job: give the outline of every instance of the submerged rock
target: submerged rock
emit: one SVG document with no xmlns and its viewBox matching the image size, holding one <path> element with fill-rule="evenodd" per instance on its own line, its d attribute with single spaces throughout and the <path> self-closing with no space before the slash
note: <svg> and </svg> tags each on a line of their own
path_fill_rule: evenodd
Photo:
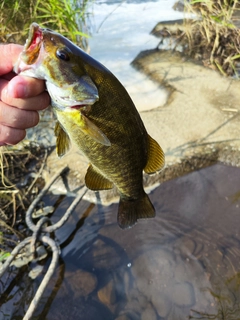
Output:
<svg viewBox="0 0 240 320">
<path fill-rule="evenodd" d="M 128 315 L 124 314 L 125 315 L 121 315 L 114 319 L 117 320 L 131 320 L 131 319 Z"/>
<path fill-rule="evenodd" d="M 26 265 L 30 262 L 34 260 L 35 261 L 39 261 L 45 259 L 47 256 L 48 255 L 46 250 L 44 246 L 42 245 L 38 246 L 36 249 L 36 257 L 35 259 L 31 251 L 31 245 L 29 244 L 27 244 L 20 252 L 11 263 L 11 265 L 17 267 L 17 268 L 21 268 L 22 266 Z"/>
<path fill-rule="evenodd" d="M 205 295 L 210 299 L 205 306 L 205 310 L 210 300 L 212 300 L 208 292 L 204 293 L 201 288 L 211 287 L 211 285 L 204 276 L 204 273 L 198 262 L 191 261 L 191 265 L 188 269 L 185 269 L 184 261 L 176 254 L 164 249 L 154 249 L 146 252 L 133 261 L 132 272 L 139 292 L 145 296 L 147 300 L 151 302 L 160 317 L 164 318 L 171 314 L 177 305 L 179 308 L 190 308 L 195 305 L 196 301 L 199 303 L 203 301 Z M 179 277 L 179 264 L 183 267 L 182 272 L 186 274 L 188 281 L 181 281 Z M 178 267 L 178 278 L 176 278 L 176 270 Z M 173 319 L 170 315 L 167 319 Z"/>
<path fill-rule="evenodd" d="M 110 306 L 116 303 L 116 293 L 113 279 L 112 281 L 110 281 L 102 288 L 98 291 L 98 297 L 101 302 L 109 306 Z"/>
<path fill-rule="evenodd" d="M 150 304 L 142 313 L 141 316 L 141 320 L 156 320 L 158 319 L 157 315 L 155 311 Z"/>
</svg>

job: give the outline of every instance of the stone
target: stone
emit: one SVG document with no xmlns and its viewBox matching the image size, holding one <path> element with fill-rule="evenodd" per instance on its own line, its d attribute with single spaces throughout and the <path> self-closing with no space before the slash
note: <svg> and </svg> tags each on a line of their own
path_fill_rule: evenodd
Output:
<svg viewBox="0 0 240 320">
<path fill-rule="evenodd" d="M 160 292 L 159 293 L 152 296 L 152 303 L 154 306 L 159 316 L 163 318 L 166 318 L 168 314 L 169 314 L 172 307 L 172 303 L 170 299 L 165 295 Z"/>
<path fill-rule="evenodd" d="M 127 316 L 129 315 L 124 314 L 122 315 L 121 315 L 114 319 L 117 320 L 132 320 Z"/>
<path fill-rule="evenodd" d="M 133 261 L 132 272 L 136 282 L 136 285 L 140 292 L 145 296 L 148 301 L 151 301 L 154 307 L 158 311 L 159 316 L 164 317 L 169 313 L 172 304 L 170 299 L 168 297 L 168 287 L 172 285 L 174 277 L 174 261 L 175 257 L 170 251 L 166 250 L 159 248 L 161 249 L 156 249 L 148 250 Z"/>
<path fill-rule="evenodd" d="M 108 305 L 112 305 L 116 303 L 116 294 L 114 285 L 114 281 L 112 280 L 110 280 L 105 286 L 98 291 L 98 297 L 100 301 L 104 304 Z"/>
<path fill-rule="evenodd" d="M 28 274 L 29 277 L 34 280 L 36 278 L 41 274 L 43 270 L 43 266 L 41 265 L 36 265 Z"/>
<path fill-rule="evenodd" d="M 95 301 L 92 299 L 87 300 L 83 298 L 79 298 L 75 299 L 72 296 L 66 295 L 59 301 L 54 300 L 49 311 L 48 310 L 47 318 L 54 320 L 70 319 L 87 320 L 114 320 L 114 316 L 112 314 L 108 309 L 108 308 L 99 302 Z"/>
<path fill-rule="evenodd" d="M 159 319 L 157 317 L 157 315 L 155 311 L 151 305 L 150 305 L 142 312 L 141 316 L 141 320 L 155 320 Z"/>
<path fill-rule="evenodd" d="M 45 259 L 47 256 L 47 252 L 44 246 L 42 245 L 38 246 L 36 249 L 36 254 L 37 258 L 35 260 L 31 252 L 30 245 L 31 244 L 27 244 L 20 252 L 11 263 L 10 265 L 14 265 L 15 267 L 20 268 L 25 265 L 34 260 L 35 261 L 39 261 Z"/>
<path fill-rule="evenodd" d="M 33 212 L 32 217 L 34 218 L 38 218 L 44 216 L 46 216 L 54 211 L 55 208 L 52 206 L 46 206 L 42 208 L 37 210 L 36 212 Z"/>
<path fill-rule="evenodd" d="M 170 291 L 169 292 L 170 295 L 172 299 L 173 303 L 181 307 L 190 307 L 194 305 L 195 301 L 195 297 L 193 287 L 191 283 L 187 282 L 182 282 L 184 283 L 176 283 L 172 286 Z"/>
<path fill-rule="evenodd" d="M 63 288 L 63 296 L 65 291 L 64 287 L 66 287 L 66 292 L 68 292 L 68 287 L 70 286 L 73 293 L 74 297 L 85 297 L 87 296 L 94 291 L 97 285 L 97 279 L 95 275 L 91 273 L 84 270 L 79 269 L 71 272 L 66 272 L 65 275 L 64 283 L 61 288 L 61 291 Z"/>
<path fill-rule="evenodd" d="M 109 269 L 117 267 L 120 263 L 121 259 L 115 250 L 115 248 L 109 245 L 105 242 L 101 240 L 97 240 L 94 244 L 93 249 L 92 247 L 91 253 L 93 261 L 95 268 L 102 269 Z"/>
<path fill-rule="evenodd" d="M 147 251 L 134 260 L 132 266 L 132 271 L 133 275 L 136 280 L 137 288 L 138 286 L 139 291 L 144 292 L 149 292 L 149 291 L 153 293 L 158 292 L 160 288 L 163 290 L 168 282 L 173 278 L 173 272 L 172 263 L 174 259 L 174 255 L 170 251 L 161 249 L 153 249 L 148 251 Z"/>
</svg>

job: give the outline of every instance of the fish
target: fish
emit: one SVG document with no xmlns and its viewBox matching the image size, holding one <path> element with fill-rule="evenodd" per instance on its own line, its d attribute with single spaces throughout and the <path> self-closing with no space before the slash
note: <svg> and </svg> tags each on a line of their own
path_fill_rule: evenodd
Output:
<svg viewBox="0 0 240 320">
<path fill-rule="evenodd" d="M 165 159 L 164 153 L 161 147 L 147 132 L 139 113 L 127 91 L 117 78 L 107 68 L 65 37 L 58 33 L 47 28 L 42 28 L 36 23 L 31 23 L 28 38 L 14 68 L 15 73 L 45 80 L 47 90 L 51 98 L 51 104 L 57 119 L 55 129 L 57 154 L 61 158 L 68 150 L 73 142 L 86 157 L 90 163 L 85 176 L 85 183 L 88 188 L 95 191 L 112 189 L 115 185 L 120 195 L 117 220 L 119 227 L 125 229 L 132 227 L 138 220 L 155 217 L 155 209 L 143 187 L 143 171 L 148 174 L 158 172 L 164 167 Z"/>
</svg>

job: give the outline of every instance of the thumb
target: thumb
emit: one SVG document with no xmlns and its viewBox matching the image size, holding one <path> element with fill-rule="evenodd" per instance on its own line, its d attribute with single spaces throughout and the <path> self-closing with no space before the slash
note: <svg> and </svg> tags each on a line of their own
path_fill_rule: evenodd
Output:
<svg viewBox="0 0 240 320">
<path fill-rule="evenodd" d="M 15 44 L 0 44 L 0 76 L 8 73 L 12 71 L 13 69 L 14 64 L 16 63 L 20 53 L 22 52 L 23 48 L 23 46 Z"/>
</svg>

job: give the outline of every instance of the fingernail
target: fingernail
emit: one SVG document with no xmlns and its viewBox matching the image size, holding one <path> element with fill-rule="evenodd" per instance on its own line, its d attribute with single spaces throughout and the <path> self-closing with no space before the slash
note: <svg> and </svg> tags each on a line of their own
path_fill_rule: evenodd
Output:
<svg viewBox="0 0 240 320">
<path fill-rule="evenodd" d="M 26 85 L 22 84 L 23 83 L 18 83 L 15 85 L 10 81 L 9 85 L 8 86 L 5 90 L 6 90 L 5 94 L 13 98 L 23 98 L 27 97 L 27 89 Z"/>
<path fill-rule="evenodd" d="M 27 97 L 27 89 L 26 85 L 22 84 L 18 84 L 15 89 L 15 98 L 23 98 Z"/>
</svg>

